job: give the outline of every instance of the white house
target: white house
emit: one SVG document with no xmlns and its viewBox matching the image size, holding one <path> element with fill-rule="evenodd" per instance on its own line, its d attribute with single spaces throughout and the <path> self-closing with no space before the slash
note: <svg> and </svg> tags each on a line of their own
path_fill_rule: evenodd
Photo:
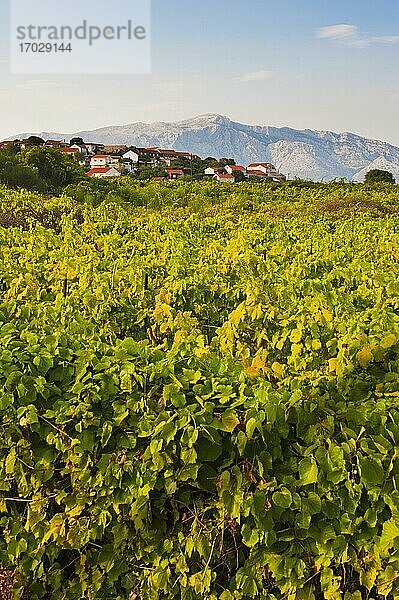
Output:
<svg viewBox="0 0 399 600">
<path fill-rule="evenodd" d="M 247 171 L 247 175 L 252 177 L 256 177 L 263 180 L 269 180 L 270 178 L 269 174 L 264 172 L 263 170 L 256 170 L 252 169 Z"/>
<path fill-rule="evenodd" d="M 98 143 L 89 142 L 85 142 L 85 145 L 87 149 L 90 154 L 94 154 L 95 153 L 103 150 L 104 148 L 104 144 Z"/>
<path fill-rule="evenodd" d="M 234 183 L 235 181 L 235 177 L 229 174 L 222 174 L 216 173 L 213 178 L 217 181 L 222 182 L 230 183 Z"/>
<path fill-rule="evenodd" d="M 270 163 L 263 163 L 257 162 L 259 163 L 253 163 L 247 167 L 247 172 L 254 171 L 260 171 L 266 174 L 270 174 L 271 172 L 276 173 L 276 169 L 275 166 Z"/>
<path fill-rule="evenodd" d="M 77 151 L 86 156 L 87 154 L 88 156 L 88 151 L 86 147 L 87 146 L 80 146 L 76 144 L 74 144 L 70 146 L 70 149 L 73 149 Z"/>
<path fill-rule="evenodd" d="M 139 161 L 139 154 L 131 150 L 130 150 L 124 154 L 123 155 L 123 159 L 129 161 L 134 164 L 137 164 Z"/>
<path fill-rule="evenodd" d="M 75 147 L 73 148 L 66 147 L 68 148 L 63 148 L 59 149 L 60 152 L 72 158 L 74 158 L 78 156 L 81 150 Z"/>
<path fill-rule="evenodd" d="M 109 166 L 105 166 L 107 167 L 95 167 L 88 171 L 87 176 L 96 178 L 100 178 L 119 177 L 121 174 L 118 170 L 113 167 Z"/>
<path fill-rule="evenodd" d="M 228 174 L 233 175 L 234 175 L 235 172 L 242 172 L 245 176 L 246 170 L 243 166 L 235 165 L 227 165 L 226 167 L 225 165 L 225 170 Z"/>
<path fill-rule="evenodd" d="M 170 169 L 167 171 L 168 179 L 169 180 L 176 180 L 183 176 L 184 176 L 184 171 L 181 169 Z"/>
<path fill-rule="evenodd" d="M 110 163 L 110 156 L 105 154 L 97 154 L 93 156 L 92 156 L 90 160 L 90 166 L 93 167 L 101 167 L 108 166 Z"/>
<path fill-rule="evenodd" d="M 66 143 L 58 140 L 47 140 L 44 145 L 45 147 L 59 149 L 63 147 L 63 146 L 66 147 L 67 145 Z"/>
<path fill-rule="evenodd" d="M 137 153 L 132 150 L 127 151 L 122 157 L 122 163 L 124 171 L 128 173 L 133 173 L 137 169 L 139 161 L 139 154 Z"/>
<path fill-rule="evenodd" d="M 207 167 L 204 172 L 205 175 L 210 175 L 212 176 L 217 174 L 218 170 L 220 170 L 220 168 L 218 167 Z"/>
</svg>

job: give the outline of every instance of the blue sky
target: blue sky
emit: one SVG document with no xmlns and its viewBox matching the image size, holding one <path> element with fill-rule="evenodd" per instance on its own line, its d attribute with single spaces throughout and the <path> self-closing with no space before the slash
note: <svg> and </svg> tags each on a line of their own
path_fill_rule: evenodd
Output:
<svg viewBox="0 0 399 600">
<path fill-rule="evenodd" d="M 399 68 L 399 3 L 395 0 L 338 0 L 332 1 L 316 0 L 273 2 L 266 0 L 201 0 L 152 0 L 152 75 L 63 75 L 10 75 L 8 60 L 8 0 L 0 0 L 0 138 L 24 131 L 73 131 L 138 121 L 178 120 L 209 112 L 221 113 L 241 122 L 354 132 L 399 144 Z M 93 6 L 110 5 L 109 0 L 84 0 Z"/>
</svg>

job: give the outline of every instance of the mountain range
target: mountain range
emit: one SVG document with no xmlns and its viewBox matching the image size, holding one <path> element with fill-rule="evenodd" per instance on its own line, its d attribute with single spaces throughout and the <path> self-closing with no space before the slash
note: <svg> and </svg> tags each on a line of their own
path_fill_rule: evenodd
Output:
<svg viewBox="0 0 399 600">
<path fill-rule="evenodd" d="M 204 158 L 209 156 L 234 158 L 237 164 L 247 165 L 255 161 L 272 162 L 279 170 L 290 178 L 297 177 L 315 180 L 330 180 L 336 178 L 343 178 L 361 182 L 369 169 L 380 168 L 391 171 L 399 181 L 399 148 L 386 142 L 369 139 L 352 133 L 340 133 L 307 129 L 299 130 L 286 127 L 279 128 L 268 126 L 244 125 L 219 114 L 206 114 L 187 120 L 176 122 L 134 123 L 123 126 L 111 126 L 93 130 L 70 133 L 44 132 L 34 133 L 45 139 L 58 139 L 67 140 L 78 135 L 86 141 L 108 144 L 125 144 L 129 146 L 171 148 L 178 150 L 191 152 Z M 9 139 L 24 139 L 33 133 L 23 133 Z"/>
</svg>

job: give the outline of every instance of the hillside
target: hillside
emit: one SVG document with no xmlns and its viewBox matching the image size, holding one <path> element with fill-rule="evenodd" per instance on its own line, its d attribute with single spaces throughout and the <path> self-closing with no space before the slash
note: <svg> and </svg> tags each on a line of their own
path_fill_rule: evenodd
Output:
<svg viewBox="0 0 399 600">
<path fill-rule="evenodd" d="M 188 150 L 201 156 L 232 157 L 239 163 L 246 164 L 259 160 L 273 162 L 280 171 L 292 177 L 296 176 L 316 180 L 345 177 L 350 180 L 360 181 L 366 172 L 377 165 L 387 165 L 399 180 L 399 148 L 385 142 L 367 139 L 352 133 L 336 133 L 328 131 L 307 130 L 298 130 L 286 127 L 281 128 L 240 124 L 220 115 L 207 114 L 191 119 L 173 123 L 159 122 L 150 124 L 142 123 L 133 123 L 128 125 L 106 127 L 94 130 L 70 133 L 42 132 L 37 134 L 44 138 L 67 139 L 75 135 L 82 137 L 86 140 L 110 144 L 124 143 L 129 145 L 169 147 L 179 150 Z M 14 137 L 23 138 L 28 137 L 32 133 L 23 133 Z"/>
</svg>

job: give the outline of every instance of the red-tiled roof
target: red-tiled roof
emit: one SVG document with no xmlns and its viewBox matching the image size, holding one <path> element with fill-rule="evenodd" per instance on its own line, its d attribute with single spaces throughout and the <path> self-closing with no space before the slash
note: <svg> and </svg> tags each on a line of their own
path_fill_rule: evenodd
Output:
<svg viewBox="0 0 399 600">
<path fill-rule="evenodd" d="M 109 167 L 109 166 L 107 167 L 95 167 L 91 169 L 87 173 L 88 176 L 90 176 L 94 174 L 103 174 L 108 172 L 108 171 L 113 169 L 113 167 Z"/>
<path fill-rule="evenodd" d="M 76 148 L 61 148 L 60 150 L 61 152 L 70 153 L 75 153 L 80 151 Z"/>
<path fill-rule="evenodd" d="M 244 171 L 245 173 L 245 167 L 237 165 L 227 165 L 227 167 L 231 168 L 233 170 Z"/>
<path fill-rule="evenodd" d="M 180 169 L 172 169 L 167 171 L 169 175 L 173 174 L 184 175 L 184 171 Z"/>
<path fill-rule="evenodd" d="M 136 148 L 137 152 L 140 154 L 144 154 L 155 155 L 159 154 L 158 151 L 158 149 L 154 148 Z"/>
<path fill-rule="evenodd" d="M 215 175 L 217 178 L 226 179 L 234 179 L 233 175 L 227 174 L 217 174 Z"/>
<path fill-rule="evenodd" d="M 258 162 L 250 164 L 248 168 L 252 168 L 260 166 L 262 166 L 266 168 L 276 168 L 270 163 L 265 163 Z"/>
<path fill-rule="evenodd" d="M 248 173 L 251 175 L 260 175 L 258 176 L 268 177 L 268 175 L 262 171 L 258 170 L 250 170 Z"/>
<path fill-rule="evenodd" d="M 90 158 L 94 159 L 98 159 L 102 158 L 101 159 L 105 158 L 105 159 L 109 158 L 109 155 L 103 154 L 98 154 L 93 156 Z"/>
</svg>

